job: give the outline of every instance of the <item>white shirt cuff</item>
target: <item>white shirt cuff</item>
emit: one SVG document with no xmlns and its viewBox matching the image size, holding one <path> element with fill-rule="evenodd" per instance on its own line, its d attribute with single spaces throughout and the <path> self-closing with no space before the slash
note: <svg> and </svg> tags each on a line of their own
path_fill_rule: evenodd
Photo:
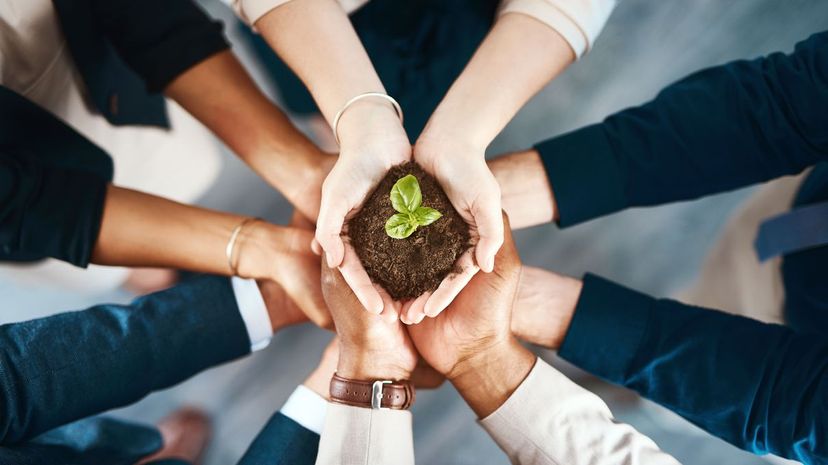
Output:
<svg viewBox="0 0 828 465">
<path fill-rule="evenodd" d="M 271 321 L 263 298 L 255 280 L 232 277 L 231 283 L 239 310 L 250 338 L 251 352 L 257 351 L 263 349 L 269 345 L 273 334 Z"/>
<path fill-rule="evenodd" d="M 303 385 L 299 385 L 290 396 L 280 411 L 281 413 L 307 429 L 313 432 L 321 435 L 324 425 L 328 402 L 316 393 Z"/>
</svg>

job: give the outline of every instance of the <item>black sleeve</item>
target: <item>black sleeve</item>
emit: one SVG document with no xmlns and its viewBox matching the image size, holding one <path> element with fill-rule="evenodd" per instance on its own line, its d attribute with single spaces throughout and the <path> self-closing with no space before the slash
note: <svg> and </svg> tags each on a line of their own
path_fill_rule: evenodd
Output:
<svg viewBox="0 0 828 465">
<path fill-rule="evenodd" d="M 229 45 L 223 35 L 221 23 L 212 19 L 191 0 L 90 0 L 92 8 L 96 21 L 121 56 L 147 83 L 150 92 L 160 92 L 173 80 L 185 71 L 214 54 L 227 49 Z"/>
<path fill-rule="evenodd" d="M 198 278 L 167 290 L 140 298 L 129 305 L 101 305 L 81 311 L 63 313 L 51 317 L 0 326 L 0 445 L 16 444 L 72 421 L 135 402 L 154 391 L 172 386 L 201 371 L 249 353 L 250 341 L 228 279 L 209 276 Z"/>
</svg>

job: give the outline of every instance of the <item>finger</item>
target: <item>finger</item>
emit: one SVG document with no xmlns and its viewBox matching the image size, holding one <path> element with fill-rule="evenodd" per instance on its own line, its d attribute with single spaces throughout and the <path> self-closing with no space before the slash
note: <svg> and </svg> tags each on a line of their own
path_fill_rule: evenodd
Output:
<svg viewBox="0 0 828 465">
<path fill-rule="evenodd" d="M 344 254 L 341 266 L 338 266 L 342 276 L 348 285 L 353 291 L 357 298 L 366 310 L 370 312 L 378 315 L 382 313 L 384 307 L 384 303 L 382 298 L 374 286 L 358 258 L 352 246 L 346 245 L 344 249 Z"/>
<path fill-rule="evenodd" d="M 479 270 L 479 268 L 474 262 L 472 255 L 472 250 L 468 250 L 457 260 L 457 265 L 462 271 L 451 275 L 444 279 L 425 304 L 424 309 L 424 314 L 432 318 L 436 316 L 445 309 L 468 283 Z"/>
<path fill-rule="evenodd" d="M 503 219 L 500 207 L 501 203 L 498 191 L 496 196 L 488 196 L 479 203 L 475 203 L 475 207 L 472 212 L 479 236 L 479 240 L 475 249 L 475 254 L 477 262 L 481 269 L 485 272 L 491 272 L 494 267 L 495 256 L 503 243 L 504 239 Z"/>
<path fill-rule="evenodd" d="M 395 322 L 398 320 L 400 313 L 400 304 L 394 301 L 390 296 L 381 286 L 374 284 L 375 289 L 382 299 L 383 305 L 381 316 L 386 322 L 391 323 Z"/>
<path fill-rule="evenodd" d="M 410 324 L 416 324 L 421 322 L 425 317 L 425 305 L 432 294 L 431 292 L 427 292 L 411 301 L 406 310 L 406 317 Z"/>
<path fill-rule="evenodd" d="M 322 250 L 321 246 L 314 236 L 314 238 L 311 242 L 311 249 L 314 254 L 318 256 L 322 256 Z"/>
<path fill-rule="evenodd" d="M 348 208 L 345 203 L 339 200 L 330 200 L 323 194 L 322 207 L 318 220 L 315 236 L 321 247 L 326 253 L 328 262 L 328 266 L 332 268 L 341 266 L 345 256 L 344 244 L 341 237 L 342 228 L 344 223 L 344 219 L 348 212 Z"/>
</svg>

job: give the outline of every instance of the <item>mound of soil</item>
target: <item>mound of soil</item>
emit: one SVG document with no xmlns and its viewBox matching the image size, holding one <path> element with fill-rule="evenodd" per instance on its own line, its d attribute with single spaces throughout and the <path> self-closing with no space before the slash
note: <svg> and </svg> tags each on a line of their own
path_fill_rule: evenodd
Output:
<svg viewBox="0 0 828 465">
<path fill-rule="evenodd" d="M 468 226 L 453 207 L 437 181 L 414 162 L 408 162 L 392 168 L 369 196 L 362 208 L 348 223 L 348 237 L 371 280 L 380 285 L 396 300 L 415 298 L 426 292 L 435 290 L 443 279 L 455 270 L 455 264 L 460 255 L 470 247 L 470 235 Z M 406 239 L 396 239 L 388 236 L 385 230 L 385 223 L 395 213 L 390 200 L 390 192 L 395 183 L 408 174 L 414 175 L 418 180 L 422 193 L 422 205 L 433 208 L 442 213 L 442 217 L 430 225 L 420 227 Z"/>
</svg>

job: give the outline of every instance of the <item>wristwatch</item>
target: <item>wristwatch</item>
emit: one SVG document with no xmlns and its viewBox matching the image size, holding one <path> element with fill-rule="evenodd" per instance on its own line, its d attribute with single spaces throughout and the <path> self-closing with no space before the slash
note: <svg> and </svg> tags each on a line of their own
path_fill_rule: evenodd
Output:
<svg viewBox="0 0 828 465">
<path fill-rule="evenodd" d="M 365 381 L 348 379 L 334 374 L 331 379 L 329 392 L 331 402 L 365 408 L 378 409 L 407 410 L 413 405 L 415 398 L 415 391 L 413 385 L 407 380 L 397 381 L 385 380 Z"/>
</svg>

